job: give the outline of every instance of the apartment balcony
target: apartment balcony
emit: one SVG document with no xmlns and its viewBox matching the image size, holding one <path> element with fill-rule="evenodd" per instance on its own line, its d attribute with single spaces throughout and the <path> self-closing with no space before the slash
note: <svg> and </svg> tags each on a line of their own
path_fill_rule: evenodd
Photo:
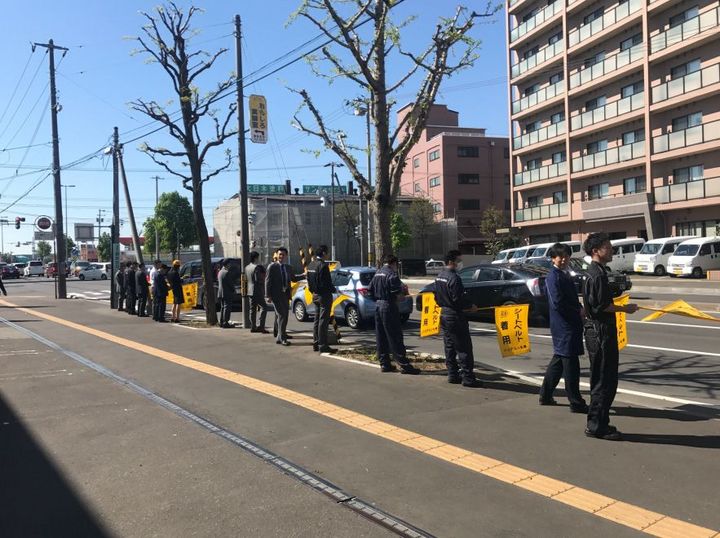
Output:
<svg viewBox="0 0 720 538">
<path fill-rule="evenodd" d="M 571 117 L 571 131 L 576 131 L 608 121 L 619 117 L 618 122 L 624 120 L 624 116 L 634 111 L 643 109 L 644 105 L 644 93 L 640 93 L 612 102 L 604 106 Z M 608 126 L 607 122 L 604 127 Z"/>
<path fill-rule="evenodd" d="M 653 137 L 653 151 L 654 155 L 698 145 L 713 141 L 720 140 L 720 120 L 716 120 L 682 130 Z M 717 144 L 713 144 L 712 146 L 704 149 L 717 150 Z"/>
<path fill-rule="evenodd" d="M 624 145 L 599 152 L 575 158 L 572 161 L 572 172 L 577 173 L 626 162 L 634 160 L 645 156 L 645 141 L 640 141 L 632 144 Z"/>
<path fill-rule="evenodd" d="M 562 97 L 565 90 L 565 84 L 563 80 L 556 83 L 545 87 L 534 93 L 521 98 L 512 102 L 512 114 L 514 115 L 526 111 L 535 107 L 542 108 L 538 105 L 544 105 L 551 106 L 555 101 L 555 97 Z"/>
<path fill-rule="evenodd" d="M 617 53 L 592 66 L 577 72 L 570 75 L 570 88 L 573 89 L 582 86 L 607 75 L 612 75 L 621 76 L 625 74 L 624 67 L 639 61 L 645 56 L 644 43 L 640 43 L 628 49 Z"/>
<path fill-rule="evenodd" d="M 581 208 L 584 219 L 589 220 L 598 219 L 596 220 L 644 215 L 652 202 L 651 193 L 645 192 L 635 194 L 610 196 L 591 200 L 585 200 L 581 202 Z"/>
<path fill-rule="evenodd" d="M 720 64 L 716 64 L 684 76 L 659 85 L 652 88 L 652 104 L 656 105 L 697 90 L 710 87 L 720 83 Z M 652 106 L 651 110 L 666 108 L 665 106 Z M 684 98 L 681 102 L 685 103 L 688 99 Z M 712 93 L 710 91 L 701 93 Z M 717 90 L 716 87 L 713 92 Z"/>
<path fill-rule="evenodd" d="M 514 44 L 523 38 L 527 37 L 529 33 L 540 27 L 556 15 L 562 12 L 563 4 L 561 1 L 556 1 L 542 9 L 531 18 L 523 22 L 510 31 L 510 43 Z"/>
<path fill-rule="evenodd" d="M 720 177 L 717 177 L 683 183 L 677 183 L 660 187 L 655 187 L 654 192 L 655 203 L 657 209 L 664 209 L 657 206 L 686 201 L 699 200 L 712 197 L 720 197 Z"/>
<path fill-rule="evenodd" d="M 539 144 L 553 139 L 565 134 L 566 130 L 565 120 L 557 123 L 549 125 L 536 131 L 531 132 L 515 138 L 513 140 L 513 150 L 518 150 Z"/>
<path fill-rule="evenodd" d="M 536 67 L 544 64 L 561 55 L 564 50 L 564 40 L 561 39 L 553 44 L 549 45 L 538 51 L 538 53 L 511 66 L 511 78 L 515 79 L 522 76 L 530 74 L 531 70 Z"/>
<path fill-rule="evenodd" d="M 514 186 L 520 186 L 555 179 L 562 179 L 567 173 L 567 162 L 560 162 L 541 167 L 536 169 L 523 171 L 514 175 Z"/>
<path fill-rule="evenodd" d="M 568 216 L 569 212 L 568 202 L 544 205 L 522 209 L 515 210 L 515 223 L 542 220 L 543 220 Z"/>
<path fill-rule="evenodd" d="M 532 0 L 509 0 L 508 3 L 508 13 L 513 13 L 520 9 L 524 6 L 530 3 L 531 3 Z"/>
<path fill-rule="evenodd" d="M 587 4 L 591 4 L 590 0 L 568 0 L 567 13 L 570 14 L 574 12 L 582 7 Z"/>
<path fill-rule="evenodd" d="M 589 43 L 590 38 L 599 34 L 605 30 L 621 22 L 625 22 L 630 23 L 629 18 L 632 14 L 639 13 L 644 4 L 644 0 L 630 0 L 617 6 L 613 9 L 603 14 L 603 16 L 577 28 L 570 30 L 568 37 L 568 48 L 572 50 L 573 47 L 582 43 Z"/>
<path fill-rule="evenodd" d="M 651 54 L 656 54 L 676 44 L 686 42 L 692 37 L 704 34 L 709 34 L 714 30 L 718 28 L 720 13 L 720 7 L 716 7 L 712 9 L 699 14 L 700 15 L 684 22 L 683 24 L 673 27 L 650 38 L 650 50 Z"/>
</svg>

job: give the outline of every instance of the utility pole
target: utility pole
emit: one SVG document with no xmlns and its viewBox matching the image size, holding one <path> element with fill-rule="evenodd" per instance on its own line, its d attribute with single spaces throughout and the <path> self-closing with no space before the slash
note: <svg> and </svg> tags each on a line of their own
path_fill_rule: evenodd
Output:
<svg viewBox="0 0 720 538">
<path fill-rule="evenodd" d="M 102 221 L 103 222 L 104 221 L 103 214 L 107 211 L 103 209 L 98 209 L 98 214 L 96 220 L 98 227 L 98 233 L 97 235 L 98 239 L 98 243 L 101 236 Z"/>
<path fill-rule="evenodd" d="M 4 254 L 4 227 L 9 224 L 8 218 L 4 217 L 0 217 L 0 254 Z"/>
<path fill-rule="evenodd" d="M 160 259 L 159 232 L 157 222 L 157 221 L 154 222 L 155 236 L 155 258 L 156 260 Z M 156 175 L 151 178 L 155 180 L 155 212 L 154 219 L 157 214 L 157 207 L 159 202 L 159 198 L 158 181 L 165 179 L 161 177 Z"/>
<path fill-rule="evenodd" d="M 56 46 L 51 38 L 47 44 L 37 43 L 32 44 L 33 50 L 36 46 L 47 48 L 49 53 L 50 97 L 53 156 L 54 195 L 55 203 L 55 227 L 56 259 L 57 267 L 65 268 L 66 258 L 66 243 L 64 237 L 61 183 L 57 113 L 60 108 L 57 103 L 57 97 L 55 77 L 55 58 L 54 53 L 55 49 L 62 50 L 64 54 L 68 52 L 68 48 Z M 66 280 L 65 270 L 58 270 L 57 291 L 58 298 L 67 299 Z"/>
<path fill-rule="evenodd" d="M 118 128 L 114 126 L 113 139 L 113 145 L 111 151 L 113 158 L 113 180 L 112 191 L 113 201 L 111 233 L 111 274 L 109 280 L 111 290 L 111 308 L 116 309 L 118 305 L 117 300 L 115 281 L 115 274 L 119 267 L 119 188 L 119 181 L 118 158 L 120 150 Z"/>
<path fill-rule="evenodd" d="M 119 172 L 122 177 L 124 190 L 128 212 L 128 217 L 130 222 L 133 244 L 134 250 L 135 248 L 137 262 L 140 264 L 144 263 L 138 234 L 137 232 L 129 189 L 123 161 L 122 147 L 121 145 L 118 155 Z"/>
<path fill-rule="evenodd" d="M 330 223 L 331 235 L 331 256 L 332 260 L 336 260 L 335 231 L 334 232 L 335 210 L 335 168 L 344 167 L 344 164 L 332 161 L 323 166 L 332 168 L 331 169 L 330 196 L 331 194 L 331 219 Z"/>
<path fill-rule="evenodd" d="M 243 78 L 241 34 L 241 22 L 240 15 L 235 15 L 236 63 L 236 83 L 237 99 L 238 135 L 239 180 L 241 215 L 241 255 L 243 267 L 249 263 L 250 244 L 249 239 L 249 219 L 246 158 Z M 247 282 L 243 289 L 242 303 L 243 319 L 243 328 L 250 328 L 250 299 L 247 295 Z"/>
</svg>

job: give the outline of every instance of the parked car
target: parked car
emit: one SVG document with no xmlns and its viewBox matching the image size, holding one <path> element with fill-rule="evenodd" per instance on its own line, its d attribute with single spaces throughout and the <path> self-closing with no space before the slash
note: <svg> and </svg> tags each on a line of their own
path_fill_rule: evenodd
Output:
<svg viewBox="0 0 720 538">
<path fill-rule="evenodd" d="M 20 278 L 20 273 L 18 269 L 14 265 L 5 263 L 0 263 L 0 273 L 3 279 L 16 279 Z"/>
<path fill-rule="evenodd" d="M 346 267 L 331 272 L 332 281 L 337 290 L 333 297 L 333 301 L 341 295 L 346 295 L 349 299 L 337 305 L 334 310 L 334 314 L 337 319 L 345 320 L 348 326 L 354 329 L 360 329 L 367 323 L 373 320 L 376 307 L 375 301 L 368 296 L 368 287 L 377 270 L 372 267 Z M 292 311 L 298 321 L 307 321 L 314 316 L 315 306 L 307 304 L 305 294 L 306 284 L 301 283 L 291 300 Z M 406 322 L 409 318 L 413 308 L 413 302 L 406 286 L 404 286 L 405 299 L 398 304 L 402 322 Z"/>
<path fill-rule="evenodd" d="M 17 263 L 13 263 L 12 265 L 17 268 L 21 276 L 24 274 L 24 270 L 26 266 L 27 268 L 27 263 L 23 262 L 19 262 Z"/>
<path fill-rule="evenodd" d="M 578 294 L 581 294 L 586 280 L 588 276 L 587 270 L 589 266 L 584 260 L 574 258 L 569 259 L 568 272 L 573 280 Z M 611 290 L 614 297 L 618 297 L 632 288 L 632 282 L 629 276 L 625 274 L 613 271 L 609 271 L 608 278 Z M 527 260 L 526 265 L 530 265 L 542 267 L 548 270 L 552 267 L 552 261 L 548 258 L 534 258 Z"/>
<path fill-rule="evenodd" d="M 678 246 L 668 262 L 668 271 L 671 275 L 678 276 L 691 276 L 695 278 L 700 278 L 709 270 L 716 270 L 720 269 L 720 236 L 713 236 L 711 237 L 704 237 L 687 240 Z"/>
<path fill-rule="evenodd" d="M 547 258 L 549 255 L 549 249 L 556 243 L 544 243 L 536 245 L 536 246 L 531 255 L 528 255 L 528 259 Z M 572 252 L 571 256 L 574 258 L 582 258 L 586 254 L 581 250 L 581 241 L 562 241 L 559 243 L 569 246 Z"/>
<path fill-rule="evenodd" d="M 44 269 L 42 261 L 39 260 L 29 261 L 27 266 L 24 269 L 24 276 L 28 277 L 35 276 L 44 276 Z"/>
<path fill-rule="evenodd" d="M 426 275 L 436 275 L 440 273 L 443 269 L 445 265 L 442 261 L 430 259 L 431 260 L 426 261 Z"/>
<path fill-rule="evenodd" d="M 78 273 L 78 279 L 82 281 L 87 280 L 101 280 L 107 278 L 107 276 L 103 274 L 102 270 L 98 267 L 92 264 L 91 264 L 86 267 L 82 268 Z"/>
<path fill-rule="evenodd" d="M 202 261 L 198 259 L 183 264 L 180 268 L 180 276 L 184 284 L 194 283 L 198 283 L 198 290 L 196 308 L 205 309 L 205 286 L 202 271 Z M 240 310 L 242 306 L 241 287 L 241 277 L 243 269 L 242 263 L 240 258 L 227 258 L 230 260 L 232 273 L 235 278 L 235 289 L 236 293 L 233 308 Z M 211 260 L 214 279 L 214 288 L 217 296 L 218 283 L 217 278 L 218 273 L 222 267 L 225 258 L 213 257 Z M 215 309 L 220 310 L 220 305 L 217 301 Z"/>
<path fill-rule="evenodd" d="M 77 260 L 71 264 L 70 270 L 73 276 L 79 276 L 81 270 L 91 265 L 91 262 L 87 261 Z"/>
<path fill-rule="evenodd" d="M 514 254 L 518 249 L 516 248 L 510 248 L 499 251 L 491 263 L 494 264 L 499 264 L 506 263 L 512 258 Z"/>
<path fill-rule="evenodd" d="M 111 262 L 99 262 L 101 263 L 97 263 L 93 264 L 99 267 L 103 273 L 104 277 L 104 279 L 108 278 L 111 272 Z"/>
<path fill-rule="evenodd" d="M 44 273 L 47 278 L 49 278 L 57 276 L 57 262 L 50 262 L 46 265 Z M 65 275 L 69 277 L 70 272 L 68 267 L 69 266 L 65 265 L 66 268 Z"/>
<path fill-rule="evenodd" d="M 624 239 L 614 240 L 611 241 L 613 248 L 613 260 L 606 265 L 613 271 L 624 272 L 633 272 L 636 253 L 640 252 L 645 242 L 643 238 L 633 237 Z"/>
<path fill-rule="evenodd" d="M 508 257 L 507 262 L 511 264 L 519 263 L 523 263 L 527 259 L 532 256 L 534 252 L 537 245 L 528 245 L 530 246 L 520 247 L 515 250 L 512 255 Z"/>
<path fill-rule="evenodd" d="M 545 285 L 545 279 L 548 271 L 544 268 L 525 264 L 496 265 L 490 264 L 484 264 L 465 268 L 458 273 L 463 283 L 468 306 L 473 304 L 480 308 L 517 304 L 530 304 L 530 317 L 544 320 L 548 319 L 548 306 Z M 419 291 L 416 301 L 416 307 L 418 311 L 422 311 L 422 295 L 426 293 L 433 293 L 435 289 L 434 281 Z M 472 319 L 484 319 L 491 318 L 494 314 L 493 310 L 482 310 L 475 313 L 469 313 L 468 317 Z"/>
<path fill-rule="evenodd" d="M 687 240 L 696 238 L 693 236 L 679 236 L 675 237 L 659 238 L 647 241 L 636 255 L 633 268 L 635 273 L 645 273 L 654 274 L 657 276 L 664 276 L 667 272 L 668 262 L 678 245 Z"/>
</svg>

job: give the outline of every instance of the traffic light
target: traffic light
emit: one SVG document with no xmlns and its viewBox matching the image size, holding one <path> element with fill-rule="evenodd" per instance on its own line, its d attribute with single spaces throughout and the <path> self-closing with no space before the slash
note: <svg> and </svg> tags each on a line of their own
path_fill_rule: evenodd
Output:
<svg viewBox="0 0 720 538">
<path fill-rule="evenodd" d="M 20 229 L 21 225 L 21 222 L 25 222 L 25 217 L 16 217 L 15 220 L 15 227 L 16 229 Z"/>
<path fill-rule="evenodd" d="M 359 239 L 360 237 L 361 239 L 361 227 L 360 225 L 356 225 L 354 229 L 354 237 Z"/>
</svg>

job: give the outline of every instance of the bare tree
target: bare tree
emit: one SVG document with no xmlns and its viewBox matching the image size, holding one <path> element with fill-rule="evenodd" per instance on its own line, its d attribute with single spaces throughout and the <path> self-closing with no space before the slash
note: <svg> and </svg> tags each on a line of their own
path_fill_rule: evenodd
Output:
<svg viewBox="0 0 720 538">
<path fill-rule="evenodd" d="M 411 19 L 395 24 L 389 13 L 398 0 L 357 0 L 342 2 L 335 0 L 304 0 L 292 19 L 301 17 L 309 21 L 331 40 L 331 45 L 321 48 L 322 55 L 312 59 L 313 71 L 331 81 L 338 78 L 348 79 L 358 85 L 363 95 L 368 95 L 368 110 L 374 130 L 374 164 L 376 183 L 373 190 L 359 168 L 352 151 L 360 148 L 344 144 L 337 136 L 338 132 L 329 127 L 306 89 L 292 89 L 303 101 L 294 118 L 295 125 L 301 130 L 322 140 L 326 148 L 338 155 L 361 188 L 363 196 L 369 201 L 374 220 L 376 260 L 391 252 L 391 216 L 399 192 L 401 176 L 411 149 L 418 142 L 443 79 L 473 64 L 479 43 L 468 35 L 478 18 L 492 16 L 495 10 L 488 4 L 484 13 L 469 12 L 466 8 L 458 7 L 453 16 L 439 21 L 427 47 L 418 54 L 405 50 L 400 41 L 400 31 L 406 28 Z M 394 93 L 415 78 L 421 80 L 408 111 L 391 131 L 390 114 L 395 104 Z M 387 82 L 386 64 L 397 56 L 407 61 L 407 71 L 395 81 Z M 369 38 L 362 39 L 355 30 L 366 20 L 372 25 Z M 304 122 L 299 116 L 302 109 L 307 109 L 315 125 Z M 453 64 L 449 56 L 459 48 L 454 57 L 458 59 Z M 330 68 L 324 73 L 321 63 Z M 352 11 L 346 13 L 345 6 L 351 6 Z"/>
<path fill-rule="evenodd" d="M 429 237 L 431 233 L 437 224 L 435 220 L 435 213 L 432 204 L 428 198 L 415 198 L 411 204 L 408 215 L 410 227 L 416 240 L 419 240 L 423 259 L 427 257 Z"/>
<path fill-rule="evenodd" d="M 168 172 L 181 178 L 183 187 L 192 192 L 193 219 L 198 232 L 205 288 L 206 321 L 211 325 L 217 325 L 217 313 L 214 307 L 216 300 L 213 284 L 214 278 L 211 262 L 208 232 L 203 211 L 203 185 L 231 165 L 230 149 L 225 151 L 225 164 L 208 172 L 203 170 L 209 150 L 223 145 L 226 140 L 236 135 L 238 131 L 229 125 L 236 112 L 236 102 L 231 102 L 224 113 L 214 108 L 223 93 L 236 83 L 233 76 L 217 84 L 215 89 L 202 96 L 197 85 L 198 77 L 211 69 L 217 59 L 228 50 L 223 48 L 212 54 L 202 50 L 189 51 L 189 41 L 196 34 L 191 25 L 194 15 L 202 10 L 192 6 L 185 12 L 172 2 L 156 8 L 153 14 L 141 12 L 148 22 L 142 27 L 143 35 L 136 38 L 140 46 L 138 52 L 147 56 L 149 61 L 159 64 L 169 77 L 180 106 L 180 117 L 175 113 L 170 113 L 155 100 L 146 101 L 139 99 L 131 103 L 131 107 L 167 127 L 169 134 L 183 147 L 180 151 L 145 144 L 140 148 Z M 205 142 L 201 137 L 201 119 L 210 118 L 210 136 Z M 181 168 L 174 167 L 168 162 L 170 158 L 181 159 Z"/>
</svg>

